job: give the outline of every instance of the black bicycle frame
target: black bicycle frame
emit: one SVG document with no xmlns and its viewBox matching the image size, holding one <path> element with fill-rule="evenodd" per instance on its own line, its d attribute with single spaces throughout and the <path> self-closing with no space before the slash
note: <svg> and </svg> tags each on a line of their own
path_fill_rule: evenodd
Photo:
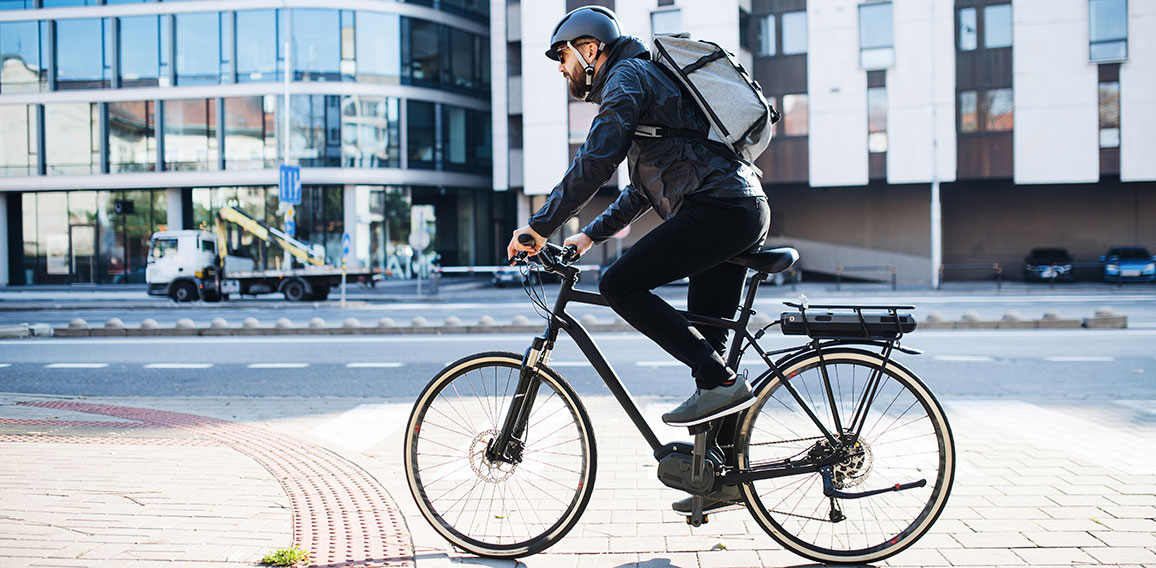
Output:
<svg viewBox="0 0 1156 568">
<path fill-rule="evenodd" d="M 556 265 L 554 271 L 562 273 L 563 281 L 544 333 L 536 338 L 525 354 L 518 387 L 505 419 L 504 426 L 490 446 L 489 458 L 507 461 L 520 461 L 519 437 L 524 430 L 536 391 L 536 368 L 543 352 L 551 352 L 560 332 L 565 331 L 577 345 L 654 452 L 664 446 L 645 419 L 624 383 L 611 366 L 584 326 L 564 310 L 570 302 L 610 307 L 600 294 L 574 288 L 577 281 L 577 269 Z M 816 351 L 822 357 L 822 348 L 832 343 L 841 344 L 848 343 L 883 346 L 889 356 L 892 342 L 860 341 L 811 342 L 798 348 L 766 353 L 757 342 L 766 328 L 753 336 L 747 328 L 758 286 L 769 275 L 758 273 L 750 279 L 739 315 L 736 319 L 710 317 L 679 310 L 692 323 L 724 328 L 734 332 L 727 360 L 728 368 L 737 369 L 744 341 L 757 352 L 833 447 L 839 447 L 841 439 L 827 429 L 771 357 L 774 353 Z M 727 484 L 816 472 L 844 457 L 835 453 L 823 459 L 786 460 L 741 471 L 728 470 L 722 477 Z M 868 403 L 873 399 L 866 394 L 873 393 L 872 383 L 879 382 L 876 374 L 865 391 L 863 402 Z M 861 428 L 860 417 L 856 416 L 851 423 Z"/>
</svg>

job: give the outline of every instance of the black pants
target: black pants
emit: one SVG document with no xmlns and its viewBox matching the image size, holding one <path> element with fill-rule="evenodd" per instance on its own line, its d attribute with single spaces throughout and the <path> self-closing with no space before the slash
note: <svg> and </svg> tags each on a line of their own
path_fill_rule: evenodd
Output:
<svg viewBox="0 0 1156 568">
<path fill-rule="evenodd" d="M 734 317 L 740 301 L 747 268 L 726 262 L 732 257 L 760 246 L 766 237 L 770 219 L 770 211 L 765 197 L 727 198 L 690 196 L 675 215 L 644 236 L 605 271 L 599 286 L 601 294 L 622 318 L 690 368 L 699 388 L 713 388 L 727 380 L 733 372 L 725 364 L 727 329 L 693 325 L 673 307 L 652 292 L 654 288 L 689 276 L 688 312 L 715 317 Z"/>
</svg>

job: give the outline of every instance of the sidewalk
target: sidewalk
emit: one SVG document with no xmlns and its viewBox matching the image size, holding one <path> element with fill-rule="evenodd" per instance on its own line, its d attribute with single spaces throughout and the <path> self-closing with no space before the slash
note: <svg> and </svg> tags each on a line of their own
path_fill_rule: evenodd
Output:
<svg viewBox="0 0 1156 568">
<path fill-rule="evenodd" d="M 318 566 L 574 566 L 719 567 L 812 565 L 780 548 L 742 511 L 717 515 L 705 526 L 693 530 L 668 508 L 680 494 L 659 484 L 647 446 L 609 396 L 584 399 L 596 428 L 599 462 L 595 493 L 581 523 L 554 548 L 520 562 L 483 560 L 455 551 L 427 525 L 411 499 L 401 467 L 402 431 L 412 400 L 265 398 L 136 398 L 80 399 L 0 394 L 0 567 L 52 566 L 119 567 L 183 566 L 212 567 L 252 566 L 271 550 L 297 544 L 311 551 Z M 1107 406 L 1040 406 L 1009 399 L 945 400 L 960 459 L 954 491 L 945 513 L 920 543 L 880 565 L 938 567 L 1068 566 L 1075 564 L 1139 567 L 1156 566 L 1156 401 L 1123 401 Z M 675 401 L 648 399 L 639 402 L 651 423 Z M 660 426 L 656 433 L 664 441 L 683 437 L 681 431 Z"/>
</svg>

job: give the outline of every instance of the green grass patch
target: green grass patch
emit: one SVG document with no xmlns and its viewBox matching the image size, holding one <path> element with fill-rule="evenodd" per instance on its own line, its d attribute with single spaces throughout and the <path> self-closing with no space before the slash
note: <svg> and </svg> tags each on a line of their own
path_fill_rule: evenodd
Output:
<svg viewBox="0 0 1156 568">
<path fill-rule="evenodd" d="M 274 566 L 284 566 L 288 567 L 297 566 L 309 562 L 309 552 L 301 547 L 294 546 L 292 547 L 279 549 L 263 557 L 260 563 L 263 565 Z"/>
</svg>

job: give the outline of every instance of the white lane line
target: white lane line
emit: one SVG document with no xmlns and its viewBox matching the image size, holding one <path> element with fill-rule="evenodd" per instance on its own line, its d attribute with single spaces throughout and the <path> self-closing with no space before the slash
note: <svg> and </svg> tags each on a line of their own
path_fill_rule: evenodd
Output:
<svg viewBox="0 0 1156 568">
<path fill-rule="evenodd" d="M 346 364 L 346 368 L 395 368 L 402 367 L 404 364 L 397 362 L 354 362 Z"/>
<path fill-rule="evenodd" d="M 669 361 L 640 361 L 636 363 L 637 366 L 644 367 L 673 367 L 684 366 L 684 364 L 676 360 L 671 360 Z"/>
<path fill-rule="evenodd" d="M 1049 357 L 1045 357 L 1045 361 L 1056 362 L 1111 362 L 1115 360 L 1115 358 L 1110 356 L 1053 356 Z"/>
<path fill-rule="evenodd" d="M 5 363 L 0 363 L 0 368 L 6 368 L 11 366 L 11 364 Z"/>
<path fill-rule="evenodd" d="M 309 367 L 309 363 L 254 363 L 246 366 L 251 369 L 269 369 L 292 368 L 305 368 Z"/>
<path fill-rule="evenodd" d="M 154 363 L 150 364 L 146 364 L 143 368 L 150 369 L 203 369 L 210 368 L 214 365 L 207 363 Z"/>
<path fill-rule="evenodd" d="M 552 367 L 587 367 L 592 365 L 587 361 L 549 361 L 547 364 Z"/>
<path fill-rule="evenodd" d="M 107 363 L 53 363 L 45 366 L 46 368 L 61 369 L 96 369 L 109 367 Z"/>
<path fill-rule="evenodd" d="M 953 355 L 939 355 L 937 356 L 933 356 L 933 360 L 949 362 L 989 362 L 994 361 L 993 357 L 987 356 Z"/>
</svg>

